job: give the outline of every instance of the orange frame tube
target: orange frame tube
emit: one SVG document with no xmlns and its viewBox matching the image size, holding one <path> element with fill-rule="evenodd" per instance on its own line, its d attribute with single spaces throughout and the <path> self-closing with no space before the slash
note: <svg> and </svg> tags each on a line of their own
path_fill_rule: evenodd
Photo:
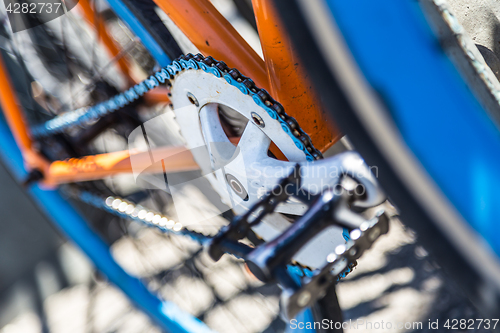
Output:
<svg viewBox="0 0 500 333">
<path fill-rule="evenodd" d="M 282 104 L 286 112 L 297 120 L 300 126 L 310 137 L 315 147 L 323 152 L 341 138 L 341 133 L 330 123 L 326 112 L 321 106 L 319 100 L 312 89 L 304 67 L 292 46 L 291 41 L 284 26 L 271 1 L 265 0 L 252 0 L 253 7 L 255 12 L 256 20 L 265 60 L 271 95 Z"/>
<path fill-rule="evenodd" d="M 331 124 L 327 116 L 310 87 L 305 72 L 293 50 L 285 28 L 276 14 L 271 2 L 266 0 L 253 0 L 254 7 L 264 55 L 265 63 L 208 0 L 153 0 L 162 9 L 202 53 L 223 61 L 228 65 L 236 68 L 245 75 L 251 77 L 257 85 L 271 92 L 272 96 L 284 106 L 286 112 L 297 120 L 304 131 L 309 134 L 314 145 L 323 152 L 340 139 L 341 135 Z"/>
<path fill-rule="evenodd" d="M 122 173 L 133 173 L 135 169 L 150 173 L 173 172 L 196 170 L 200 168 L 194 160 L 192 155 L 185 147 L 164 147 L 145 152 L 133 152 L 125 151 L 75 158 L 64 161 L 55 161 L 51 163 L 44 158 L 41 154 L 34 149 L 30 132 L 15 91 L 11 82 L 9 74 L 0 55 L 0 104 L 10 129 L 22 154 L 27 169 L 32 170 L 36 169 L 42 172 L 44 176 L 43 185 L 52 186 L 63 183 L 84 181 L 100 179 Z"/>
<path fill-rule="evenodd" d="M 63 183 L 76 182 L 94 180 L 125 173 L 133 173 L 137 174 L 142 172 L 151 173 L 165 173 L 185 171 L 198 170 L 199 167 L 189 150 L 184 147 L 162 147 L 143 152 L 137 151 L 131 152 L 127 150 L 117 152 L 87 156 L 80 158 L 73 158 L 63 161 L 55 161 L 50 164 L 45 175 L 44 184 L 49 185 L 55 185 Z"/>
<path fill-rule="evenodd" d="M 18 146 L 19 147 L 26 165 L 29 170 L 38 169 L 43 172 L 48 168 L 49 162 L 44 158 L 33 148 L 33 144 L 26 120 L 24 118 L 20 103 L 17 98 L 17 94 L 10 80 L 10 77 L 2 57 L 0 55 L 0 104 L 4 113 L 7 123 L 12 132 Z"/>
<path fill-rule="evenodd" d="M 295 61 L 295 56 L 285 30 L 269 4 L 264 0 L 253 0 L 259 29 L 262 33 L 262 42 L 266 63 L 261 59 L 212 5 L 208 0 L 155 0 L 159 7 L 167 13 L 175 23 L 201 51 L 226 62 L 229 66 L 238 68 L 242 73 L 251 77 L 257 85 L 271 91 L 285 107 L 288 113 L 296 118 L 304 130 L 309 133 L 316 146 L 324 151 L 341 135 L 326 125 L 326 119 L 318 107 L 313 94 L 308 88 L 307 81 L 300 66 Z M 31 137 L 10 79 L 2 59 L 0 57 L 0 102 L 10 128 L 23 155 L 28 169 L 39 169 L 45 174 L 45 184 L 53 185 L 68 182 L 74 182 L 99 179 L 121 173 L 131 173 L 138 166 L 148 172 L 170 172 L 199 169 L 193 158 L 186 149 L 179 147 L 166 147 L 147 152 L 137 152 L 131 153 L 127 151 L 90 156 L 64 161 L 57 161 L 50 163 L 33 148 Z M 97 22 L 97 29 L 101 29 L 101 37 L 113 55 L 118 54 L 119 50 L 106 32 L 103 22 Z M 81 0 L 81 5 L 90 23 L 94 21 L 93 11 L 85 0 Z M 153 163 L 151 156 L 152 152 L 156 156 L 176 156 L 170 159 L 161 158 L 161 163 Z M 169 101 L 156 96 L 151 96 L 153 101 Z"/>
<path fill-rule="evenodd" d="M 251 78 L 259 87 L 269 90 L 269 85 L 264 61 L 260 57 L 237 32 L 233 27 L 216 9 L 209 0 L 154 0 L 157 5 L 163 10 L 198 49 L 205 55 L 209 55 L 220 61 L 224 61 L 230 67 L 236 68 L 243 74 Z"/>
</svg>

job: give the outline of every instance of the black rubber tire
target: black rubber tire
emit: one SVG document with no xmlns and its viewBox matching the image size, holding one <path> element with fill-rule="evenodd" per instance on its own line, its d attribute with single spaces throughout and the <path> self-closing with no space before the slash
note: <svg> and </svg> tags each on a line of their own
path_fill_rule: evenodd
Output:
<svg viewBox="0 0 500 333">
<path fill-rule="evenodd" d="M 293 43 L 312 80 L 315 90 L 320 94 L 323 105 L 329 111 L 336 123 L 349 138 L 368 164 L 378 166 L 378 179 L 393 202 L 397 205 L 403 222 L 417 232 L 419 236 L 419 242 L 424 246 L 443 268 L 447 275 L 459 283 L 462 289 L 479 308 L 484 311 L 486 316 L 496 314 L 500 309 L 486 309 L 481 306 L 486 303 L 484 296 L 488 295 L 489 299 L 500 299 L 500 291 L 492 288 L 486 293 L 484 288 L 489 277 L 480 275 L 473 265 L 461 255 L 461 251 L 450 241 L 450 237 L 438 226 L 437 217 L 432 215 L 426 208 L 422 206 L 407 186 L 405 182 L 397 173 L 395 167 L 386 157 L 387 147 L 376 146 L 373 133 L 362 123 L 352 103 L 343 89 L 342 78 L 331 70 L 322 51 L 322 46 L 318 45 L 310 27 L 311 22 L 306 19 L 297 0 L 273 0 L 277 7 L 291 37 Z M 393 124 L 386 123 L 387 128 Z M 388 120 L 392 117 L 388 114 Z"/>
</svg>

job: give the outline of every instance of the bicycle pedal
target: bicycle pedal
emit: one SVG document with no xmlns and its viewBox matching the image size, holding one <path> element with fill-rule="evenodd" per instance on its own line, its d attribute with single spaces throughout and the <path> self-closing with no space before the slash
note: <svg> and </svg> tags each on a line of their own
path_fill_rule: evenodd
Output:
<svg viewBox="0 0 500 333">
<path fill-rule="evenodd" d="M 288 191 L 271 191 L 245 214 L 237 217 L 214 237 L 209 246 L 209 255 L 216 261 L 225 253 L 230 253 L 244 259 L 248 268 L 255 277 L 264 282 L 277 281 L 283 289 L 281 301 L 284 316 L 291 319 L 302 310 L 312 305 L 324 296 L 328 287 L 346 275 L 356 265 L 356 261 L 373 243 L 379 236 L 388 232 L 389 215 L 383 211 L 378 212 L 375 218 L 368 220 L 361 211 L 355 211 L 353 203 L 357 198 L 348 190 L 337 187 L 325 189 L 321 194 L 313 195 L 301 189 L 300 170 L 297 165 L 297 169 L 279 183 L 276 187 L 294 187 Z M 301 217 L 274 239 L 254 247 L 243 244 L 241 240 L 246 237 L 253 227 L 257 225 L 269 214 L 274 212 L 278 204 L 287 200 L 292 196 L 308 206 L 307 210 Z M 297 253 L 315 237 L 331 226 L 341 227 L 348 231 L 347 243 L 340 245 L 326 258 L 327 263 L 322 268 L 300 275 L 295 274 L 290 268 L 301 266 L 292 264 Z"/>
<path fill-rule="evenodd" d="M 285 288 L 282 293 L 281 298 L 281 306 L 283 314 L 286 318 L 293 318 L 300 312 L 306 308 L 313 306 L 315 302 L 324 297 L 330 285 L 339 281 L 340 275 L 348 269 L 350 264 L 355 262 L 367 249 L 369 249 L 378 238 L 389 231 L 389 224 L 390 216 L 383 211 L 379 216 L 369 221 L 364 222 L 359 228 L 355 229 L 350 232 L 350 240 L 344 245 L 340 245 L 327 258 L 327 264 L 321 269 L 313 273 L 312 277 L 303 277 L 302 284 L 299 288 Z"/>
</svg>

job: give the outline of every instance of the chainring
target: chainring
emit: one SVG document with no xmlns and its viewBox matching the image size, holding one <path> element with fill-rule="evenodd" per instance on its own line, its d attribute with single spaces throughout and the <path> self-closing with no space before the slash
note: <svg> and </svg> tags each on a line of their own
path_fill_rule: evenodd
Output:
<svg viewBox="0 0 500 333">
<path fill-rule="evenodd" d="M 294 141 L 279 121 L 275 119 L 250 96 L 224 78 L 202 69 L 190 69 L 177 74 L 171 82 L 171 97 L 177 122 L 188 147 L 208 180 L 223 202 L 237 214 L 241 214 L 245 212 L 266 193 L 274 188 L 280 178 L 285 177 L 297 162 L 306 163 L 308 159 L 306 154 Z M 320 235 L 300 252 L 295 259 L 299 263 L 314 268 L 323 266 L 327 256 L 337 246 L 345 243 L 341 228 L 333 227 Z M 301 216 L 306 209 L 306 205 L 300 202 L 289 201 L 276 210 L 287 215 L 274 213 L 253 230 L 264 240 L 269 241 L 288 228 L 291 224 L 289 216 Z M 221 110 L 232 112 L 246 120 L 246 126 L 238 142 L 228 136 L 221 122 Z M 272 141 L 286 157 L 289 161 L 281 161 L 268 155 L 269 147 Z M 332 185 L 337 179 L 331 181 L 321 179 L 323 186 Z"/>
</svg>

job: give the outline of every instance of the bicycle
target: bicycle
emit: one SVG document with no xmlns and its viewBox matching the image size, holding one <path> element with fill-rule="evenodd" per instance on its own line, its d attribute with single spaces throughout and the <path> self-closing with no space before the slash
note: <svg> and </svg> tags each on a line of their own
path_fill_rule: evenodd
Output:
<svg viewBox="0 0 500 333">
<path fill-rule="evenodd" d="M 368 218 L 358 212 L 380 205 L 385 199 L 371 173 L 356 154 L 348 152 L 328 160 L 321 160 L 321 154 L 341 136 L 327 121 L 316 97 L 294 56 L 277 13 L 270 3 L 253 1 L 266 65 L 208 2 L 190 1 L 156 1 L 158 5 L 201 52 L 215 58 L 187 54 L 170 63 L 170 59 L 178 57 L 180 49 L 169 31 L 151 13 L 152 4 L 145 2 L 122 2 L 113 0 L 109 3 L 113 10 L 130 28 L 163 69 L 149 74 L 145 81 L 137 83 L 127 61 L 111 39 L 90 6 L 83 8 L 88 20 L 93 23 L 124 74 L 126 85 L 137 84 L 110 99 L 118 90 L 108 83 L 93 91 L 104 94 L 93 98 L 94 105 L 51 118 L 44 115 L 29 135 L 23 123 L 5 67 L 0 76 L 0 96 L 10 128 L 16 139 L 15 143 L 4 124 L 5 158 L 16 172 L 22 175 L 22 160 L 15 148 L 19 146 L 31 171 L 25 179 L 41 204 L 63 230 L 87 253 L 94 263 L 138 305 L 168 331 L 209 331 L 200 321 L 188 318 L 174 306 L 155 297 L 136 279 L 127 274 L 114 260 L 107 247 L 58 193 L 41 189 L 36 183 L 40 181 L 46 185 L 96 180 L 120 172 L 140 173 L 145 170 L 162 175 L 169 187 L 176 181 L 167 180 L 167 173 L 201 167 L 205 173 L 224 167 L 225 173 L 208 178 L 221 197 L 240 215 L 215 235 L 210 237 L 172 221 L 159 212 L 150 210 L 111 193 L 104 197 L 95 195 L 96 186 L 68 187 L 64 195 L 75 197 L 90 205 L 164 231 L 187 236 L 209 245 L 209 253 L 215 260 L 227 252 L 247 259 L 251 272 L 263 281 L 278 280 L 284 289 L 282 297 L 285 313 L 292 317 L 319 301 L 319 312 L 307 310 L 298 319 L 307 322 L 329 317 L 341 322 L 332 283 L 349 272 L 358 257 L 382 234 L 387 232 L 387 216 L 379 213 Z M 102 120 L 126 109 L 122 116 L 135 113 L 130 110 L 144 95 L 144 101 L 172 102 L 192 157 L 176 147 L 163 150 L 149 146 L 146 152 L 125 151 L 84 157 L 79 157 L 85 149 L 70 152 L 68 160 L 59 160 L 47 148 L 43 159 L 32 145 L 32 135 L 45 144 L 57 143 L 62 151 L 67 150 L 64 133 L 80 134 L 82 143 L 87 143 L 100 134 L 110 123 L 98 126 Z M 272 194 L 263 195 L 242 182 L 238 170 L 246 166 L 235 158 L 238 147 L 244 156 L 258 155 L 249 162 L 260 164 L 261 171 L 272 167 L 287 171 L 277 176 L 254 176 L 247 179 Z M 293 38 L 299 38 L 297 49 L 306 60 L 305 65 L 316 73 L 312 83 L 327 82 L 329 87 L 337 86 L 317 73 L 329 74 L 317 69 L 319 52 L 305 52 L 297 26 L 287 26 Z M 312 173 L 320 167 L 345 169 L 319 188 L 344 189 L 339 192 L 329 190 L 322 193 L 312 189 L 320 177 L 299 177 L 303 169 Z M 311 239 L 332 224 L 337 225 L 335 247 L 323 240 L 301 257 L 295 258 L 299 265 L 287 266 Z M 301 16 L 296 6 L 289 8 L 277 2 L 285 21 Z M 134 116 L 127 120 L 143 133 L 146 146 L 150 136 L 140 121 Z M 345 178 L 354 179 L 366 192 L 356 193 L 357 186 L 341 183 Z M 272 192 L 276 184 L 281 188 L 292 187 L 293 195 Z M 347 101 L 339 94 L 330 101 L 347 107 Z M 363 147 L 367 136 L 360 139 L 349 130 L 357 146 Z M 208 159 L 195 150 L 201 146 L 208 150 Z M 244 237 L 252 241 L 253 247 L 240 243 Z M 201 80 L 211 89 L 193 86 Z M 318 261 L 310 260 L 311 253 L 324 258 Z M 322 96 L 331 96 L 328 92 L 317 89 Z M 284 160 L 301 163 L 298 168 Z M 191 126 L 200 118 L 201 127 Z M 361 148 L 364 156 L 370 156 L 366 148 Z M 226 107 L 214 108 L 209 104 L 220 104 Z M 301 31 L 309 31 L 302 21 Z M 276 211 L 283 215 L 269 218 Z M 213 148 L 210 142 L 223 143 Z M 148 93 L 157 90 L 160 85 L 160 94 Z M 290 115 L 283 110 L 297 110 Z M 311 165 L 302 162 L 315 160 Z M 331 232 L 327 240 L 335 238 Z M 104 78 L 94 73 L 91 77 Z M 356 114 L 351 112 L 339 118 Z M 301 287 L 298 280 L 306 283 Z"/>
<path fill-rule="evenodd" d="M 270 229 L 263 220 L 286 227 L 304 210 L 303 204 L 289 203 L 289 196 L 269 196 L 256 207 L 260 194 L 249 191 L 242 196 L 241 190 L 247 188 L 234 176 L 226 172 L 226 180 L 232 187 L 230 194 L 240 195 L 240 205 L 232 208 L 254 212 L 263 206 L 267 208 L 252 222 L 249 214 L 244 215 L 250 227 L 235 239 L 231 224 L 215 238 L 185 227 L 157 211 L 153 211 L 111 193 L 110 187 L 96 180 L 118 173 L 144 171 L 163 174 L 166 179 L 168 172 L 194 169 L 205 164 L 195 152 L 194 143 L 188 142 L 195 159 L 178 148 L 149 149 L 145 152 L 125 151 L 80 157 L 98 149 L 89 144 L 112 124 L 119 134 L 132 126 L 145 132 L 146 122 L 143 126 L 133 108 L 137 106 L 136 100 L 172 102 L 178 107 L 196 105 L 203 100 L 204 90 L 178 94 L 175 89 L 182 85 L 183 71 L 197 75 L 228 91 L 224 100 L 217 100 L 228 107 L 222 110 L 205 107 L 207 124 L 221 112 L 229 113 L 239 107 L 233 105 L 232 96 L 235 92 L 248 100 L 241 107 L 257 111 L 248 113 L 243 122 L 251 120 L 250 129 L 264 132 L 270 139 L 259 136 L 263 155 L 272 141 L 275 145 L 259 159 L 268 163 L 261 168 L 280 167 L 286 174 L 295 168 L 287 161 L 310 161 L 321 158 L 321 153 L 313 147 L 304 131 L 297 127 L 297 121 L 283 112 L 283 107 L 245 76 L 210 57 L 186 55 L 168 65 L 170 56 L 179 54 L 180 49 L 169 32 L 157 17 L 151 15 L 152 3 L 142 2 L 110 2 L 113 11 L 127 23 L 158 63 L 167 67 L 152 73 L 151 61 L 144 61 L 145 71 L 153 74 L 137 84 L 130 58 L 122 57 L 128 48 L 137 46 L 136 39 L 120 46 L 114 43 L 101 18 L 86 1 L 80 1 L 83 15 L 97 31 L 97 35 L 107 48 L 124 77 L 121 83 L 98 68 L 114 71 L 109 64 L 102 65 L 92 46 L 90 69 L 82 58 L 71 56 L 59 61 L 67 67 L 66 72 L 58 68 L 58 64 L 38 40 L 32 38 L 28 46 L 33 49 L 50 75 L 67 82 L 70 94 L 75 73 L 81 81 L 90 78 L 90 84 L 77 83 L 77 101 L 64 99 L 64 92 L 52 91 L 52 95 L 58 96 L 58 105 L 45 91 L 36 95 L 37 104 L 29 105 L 28 122 L 22 116 L 6 67 L 2 69 L 2 104 L 9 127 L 16 139 L 15 143 L 4 123 L 5 159 L 26 184 L 48 214 L 67 235 L 79 245 L 101 271 L 165 329 L 173 331 L 209 331 L 202 323 L 183 314 L 175 306 L 152 295 L 139 280 L 128 275 L 114 260 L 108 248 L 58 192 L 41 188 L 65 183 L 86 182 L 76 186 L 65 187 L 63 194 L 115 215 L 131 219 L 164 232 L 187 236 L 210 246 L 212 257 L 218 259 L 225 251 L 244 257 L 250 254 L 252 247 L 244 247 L 238 240 L 245 238 L 251 239 L 255 247 L 263 242 L 253 234 L 260 227 L 258 235 L 268 240 L 276 237 L 278 231 Z M 257 83 L 268 86 L 263 62 L 225 21 L 208 2 L 170 2 L 162 5 L 177 7 L 188 6 L 194 15 L 190 20 L 206 25 L 202 33 L 191 30 L 190 40 L 201 50 L 240 65 L 243 71 L 252 73 Z M 292 317 L 309 305 L 314 309 L 299 314 L 298 321 L 320 321 L 323 317 L 339 321 L 334 288 L 323 288 L 298 307 L 290 306 L 288 312 Z M 356 165 L 361 161 L 354 153 L 347 153 L 333 165 L 318 162 L 316 167 L 345 167 L 353 179 L 358 179 L 367 186 L 369 195 L 355 199 L 361 209 L 384 201 L 368 171 Z M 302 247 L 286 247 L 285 259 L 274 266 L 291 297 L 299 286 L 300 276 L 310 275 L 310 268 L 295 264 L 286 269 L 288 263 Z M 311 111 L 295 117 L 307 119 L 306 126 L 317 128 L 309 131 L 315 141 L 327 148 L 338 135 L 330 132 L 327 122 L 313 122 L 311 116 L 319 111 L 311 107 L 312 97 L 307 94 L 300 102 Z M 52 43 L 51 47 L 66 54 L 73 49 L 65 44 L 64 29 L 59 37 L 39 23 L 35 15 L 32 31 Z M 285 91 L 291 87 L 305 89 L 306 84 L 295 71 L 285 70 L 277 75 L 296 75 L 296 86 L 276 87 L 283 103 L 297 103 L 296 96 Z M 238 143 L 240 150 L 245 150 L 249 136 L 253 138 L 261 132 L 241 133 L 219 133 Z M 36 72 L 15 48 L 16 39 L 12 39 L 11 50 L 20 66 L 26 68 L 27 81 L 33 81 L 31 75 Z M 366 238 L 366 233 L 374 224 L 364 224 L 361 232 L 358 224 L 346 221 L 344 225 L 361 233 L 357 237 Z M 328 222 L 304 238 L 297 234 L 294 239 L 303 244 L 332 223 Z M 186 18 L 183 13 L 172 14 L 180 28 L 193 29 L 190 24 L 182 23 Z M 269 188 L 285 175 L 259 179 Z M 342 235 L 342 228 L 337 227 L 336 236 L 343 245 L 350 235 Z M 342 267 L 336 262 L 339 275 L 345 275 L 350 269 L 342 261 Z M 280 202 L 281 212 L 289 214 L 263 218 L 274 211 Z M 302 199 L 309 204 L 319 195 L 312 192 Z M 259 276 L 259 259 L 255 256 L 252 271 Z M 117 91 L 117 86 L 133 86 L 110 99 Z M 272 281 L 276 273 L 267 272 L 261 280 Z M 75 104 L 90 103 L 94 106 L 73 110 Z M 148 59 L 141 49 L 133 61 Z M 31 171 L 23 176 L 23 159 Z M 202 19 L 207 10 L 217 19 Z M 172 84 L 175 74 L 179 74 L 178 83 L 168 91 Z M 294 180 L 288 179 L 284 187 L 300 181 L 300 177 Z M 330 184 L 340 181 L 340 174 L 330 179 Z M 25 123 L 36 124 L 29 133 Z M 156 162 L 148 158 L 159 155 L 161 163 Z M 310 265 L 318 265 L 318 261 L 306 259 Z M 34 149 L 33 138 L 42 144 Z M 229 56 L 224 52 L 229 46 L 233 55 Z M 147 145 L 152 135 L 144 133 Z M 322 242 L 331 242 L 330 237 L 323 236 Z M 299 262 L 311 256 L 305 252 Z M 212 184 L 220 183 L 222 179 L 212 179 Z M 316 170 L 304 164 L 301 169 Z M 291 59 L 286 59 L 277 66 L 289 63 Z M 22 158 L 16 150 L 16 145 L 21 149 Z M 184 134 L 187 139 L 196 131 Z M 314 185 L 314 179 L 303 178 Z M 99 192 L 108 193 L 106 197 L 99 196 Z M 369 246 L 374 239 L 370 239 L 364 246 Z M 262 113 L 255 110 L 255 105 L 261 108 Z M 283 32 L 278 29 L 273 33 L 278 35 Z M 179 153 L 176 158 L 164 158 Z M 233 234 L 227 239 L 224 232 Z M 108 242 L 115 240 L 104 235 Z M 256 10 L 264 15 L 265 9 Z M 62 46 L 58 46 L 58 39 L 62 40 Z M 63 108 L 70 111 L 61 114 Z M 330 245 L 325 251 L 333 251 Z"/>
</svg>

